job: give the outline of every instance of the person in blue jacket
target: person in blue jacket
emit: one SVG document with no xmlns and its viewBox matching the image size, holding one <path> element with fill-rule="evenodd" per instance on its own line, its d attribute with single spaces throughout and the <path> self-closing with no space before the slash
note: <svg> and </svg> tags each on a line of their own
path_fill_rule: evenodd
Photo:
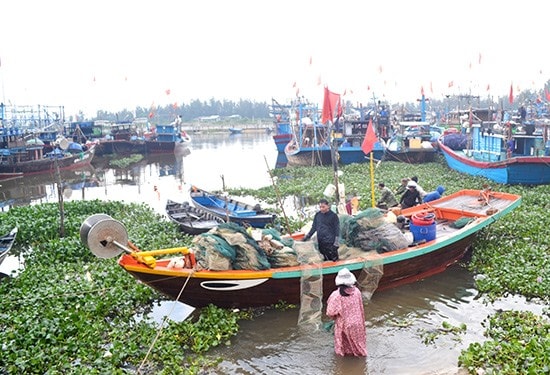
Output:
<svg viewBox="0 0 550 375">
<path fill-rule="evenodd" d="M 445 188 L 443 186 L 439 185 L 436 189 L 436 190 L 429 193 L 425 195 L 424 199 L 423 197 L 423 202 L 428 202 L 441 198 L 444 192 L 445 192 Z"/>
</svg>

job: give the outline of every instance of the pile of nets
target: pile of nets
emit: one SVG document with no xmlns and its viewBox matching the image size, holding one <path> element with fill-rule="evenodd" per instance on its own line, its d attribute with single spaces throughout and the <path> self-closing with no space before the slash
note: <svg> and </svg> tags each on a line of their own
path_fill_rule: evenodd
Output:
<svg viewBox="0 0 550 375">
<path fill-rule="evenodd" d="M 468 139 L 466 135 L 461 133 L 458 133 L 454 134 L 449 134 L 444 136 L 443 140 L 443 144 L 453 150 L 462 150 L 467 148 L 467 143 Z"/>
<path fill-rule="evenodd" d="M 257 241 L 248 233 L 246 229 L 234 223 L 224 223 L 206 233 L 200 234 L 193 239 L 193 249 L 198 266 L 202 269 L 217 270 L 262 270 L 281 267 L 296 266 L 300 264 L 297 253 L 294 247 L 295 243 L 292 238 L 282 238 L 279 232 L 274 229 L 263 229 L 261 240 Z"/>
<path fill-rule="evenodd" d="M 341 236 L 347 246 L 359 248 L 364 251 L 375 250 L 379 253 L 405 248 L 409 245 L 409 241 L 397 226 L 392 223 L 387 221 L 383 213 L 378 208 L 369 208 L 360 212 L 355 216 L 350 216 L 344 215 L 340 217 Z"/>
<path fill-rule="evenodd" d="M 268 261 L 273 268 L 281 267 L 294 266 L 299 265 L 297 254 L 293 247 L 295 241 L 291 238 L 282 238 L 279 232 L 274 229 L 264 229 L 262 232 L 262 239 L 257 243 L 267 256 Z"/>
</svg>

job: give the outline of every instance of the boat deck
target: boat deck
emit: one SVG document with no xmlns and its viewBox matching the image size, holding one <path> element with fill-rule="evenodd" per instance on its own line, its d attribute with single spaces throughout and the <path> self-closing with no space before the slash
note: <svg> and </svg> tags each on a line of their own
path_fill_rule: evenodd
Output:
<svg viewBox="0 0 550 375">
<path fill-rule="evenodd" d="M 442 200 L 430 205 L 431 207 L 440 208 L 449 208 L 461 210 L 467 212 L 486 216 L 488 209 L 492 209 L 503 210 L 511 204 L 509 199 L 500 198 L 490 193 L 488 195 L 488 202 L 480 195 L 479 199 L 471 196 L 472 195 L 464 195 L 453 197 L 453 199 L 447 200 Z"/>
</svg>

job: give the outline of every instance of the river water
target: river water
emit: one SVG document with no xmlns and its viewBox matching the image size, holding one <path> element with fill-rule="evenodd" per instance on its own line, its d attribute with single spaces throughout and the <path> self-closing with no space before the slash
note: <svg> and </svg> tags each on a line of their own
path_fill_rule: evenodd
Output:
<svg viewBox="0 0 550 375">
<path fill-rule="evenodd" d="M 459 373 L 457 359 L 461 351 L 472 342 L 484 340 L 482 321 L 498 309 L 528 310 L 541 313 L 543 306 L 527 302 L 522 298 L 512 297 L 490 304 L 478 297 L 473 283 L 473 275 L 457 265 L 440 274 L 419 282 L 375 294 L 366 306 L 368 358 L 338 358 L 333 353 L 333 336 L 321 326 L 298 326 L 298 309 L 281 310 L 268 310 L 251 321 L 243 321 L 238 335 L 231 340 L 231 345 L 215 349 L 211 355 L 224 357 L 223 362 L 211 374 L 455 374 Z M 255 188 L 271 184 L 268 170 L 284 163 L 279 156 L 270 135 L 263 132 L 245 133 L 236 135 L 222 134 L 194 134 L 188 147 L 172 155 L 152 156 L 123 170 L 111 168 L 106 158 L 95 158 L 92 167 L 79 171 L 63 172 L 62 178 L 69 186 L 64 193 L 64 200 L 98 199 L 148 203 L 156 212 L 163 214 L 166 200 L 186 201 L 189 187 L 193 184 L 207 190 L 242 187 Z M 58 201 L 53 175 L 25 177 L 0 183 L 0 208 L 3 212 L 15 205 L 24 205 Z M 160 321 L 165 314 L 176 320 L 185 318 L 193 308 L 182 304 L 164 303 L 155 312 L 151 318 Z M 456 326 L 465 323 L 468 329 L 462 334 L 446 334 L 440 331 L 444 321 Z M 9 269 L 17 266 L 18 260 L 8 258 L 0 268 L 0 272 L 9 273 Z"/>
</svg>

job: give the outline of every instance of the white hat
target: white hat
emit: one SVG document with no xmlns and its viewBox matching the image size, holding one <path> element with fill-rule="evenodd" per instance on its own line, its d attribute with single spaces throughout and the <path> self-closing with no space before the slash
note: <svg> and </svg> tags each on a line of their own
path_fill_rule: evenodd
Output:
<svg viewBox="0 0 550 375">
<path fill-rule="evenodd" d="M 348 286 L 352 286 L 356 283 L 356 279 L 354 275 L 346 268 L 342 268 L 338 273 L 336 277 L 335 282 L 336 286 L 344 285 Z"/>
<path fill-rule="evenodd" d="M 416 188 L 417 186 L 417 184 L 413 181 L 409 181 L 407 184 L 407 188 L 409 187 L 413 187 Z"/>
</svg>

